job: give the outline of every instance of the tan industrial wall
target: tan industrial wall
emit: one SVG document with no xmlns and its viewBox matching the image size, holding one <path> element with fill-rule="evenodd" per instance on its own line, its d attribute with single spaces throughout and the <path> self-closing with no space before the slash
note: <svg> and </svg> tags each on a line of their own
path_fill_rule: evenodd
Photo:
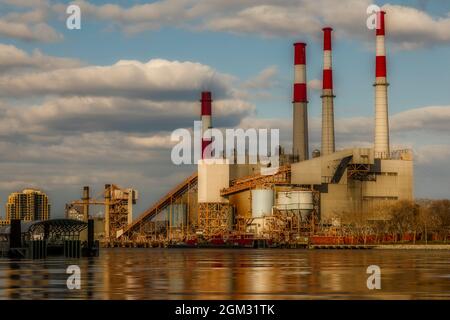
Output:
<svg viewBox="0 0 450 320">
<path fill-rule="evenodd" d="M 221 196 L 220 193 L 221 190 L 229 187 L 229 165 L 227 160 L 223 160 L 220 164 L 218 159 L 216 163 L 210 163 L 206 160 L 199 160 L 198 165 L 198 202 L 206 203 L 210 203 L 227 202 L 227 199 Z"/>
<path fill-rule="evenodd" d="M 397 190 L 398 196 L 400 200 L 414 200 L 414 191 L 413 187 L 414 183 L 413 179 L 414 175 L 413 162 L 412 160 L 383 160 L 381 163 L 383 173 L 384 172 L 398 172 L 397 181 Z"/>
<path fill-rule="evenodd" d="M 366 218 L 371 220 L 376 219 L 387 219 L 386 208 L 399 200 L 413 200 L 413 162 L 401 160 L 381 160 L 381 173 L 376 175 L 376 181 L 366 181 L 362 182 L 358 181 L 342 179 L 339 184 L 328 184 L 328 193 L 321 193 L 321 219 L 326 222 L 331 220 L 331 218 L 347 213 L 358 212 L 365 214 Z M 344 177 L 347 177 L 345 172 Z"/>
<path fill-rule="evenodd" d="M 342 216 L 343 214 L 347 214 L 355 212 L 360 212 L 362 208 L 361 195 L 361 183 L 358 181 L 351 181 L 351 183 L 329 184 L 327 193 L 321 193 L 321 205 L 320 212 L 321 220 L 326 223 L 331 222 L 331 219 Z"/>
<path fill-rule="evenodd" d="M 342 158 L 352 155 L 356 152 L 353 148 L 341 151 L 321 157 L 315 158 L 309 160 L 291 164 L 291 182 L 294 184 L 318 184 L 322 183 L 329 182 L 335 171 L 336 166 L 338 166 Z"/>
</svg>

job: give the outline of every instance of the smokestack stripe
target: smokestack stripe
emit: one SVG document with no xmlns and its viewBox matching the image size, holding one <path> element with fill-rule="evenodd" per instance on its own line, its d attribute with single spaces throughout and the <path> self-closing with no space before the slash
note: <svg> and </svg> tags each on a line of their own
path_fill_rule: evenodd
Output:
<svg viewBox="0 0 450 320">
<path fill-rule="evenodd" d="M 205 133 L 207 129 L 212 129 L 212 120 L 211 122 L 212 114 L 212 103 L 211 92 L 207 91 L 201 93 L 201 110 L 202 132 L 202 141 L 201 145 L 202 149 L 202 159 L 206 158 L 210 158 L 210 155 L 205 154 L 205 150 L 212 141 L 211 138 L 204 137 L 204 133 Z"/>
<path fill-rule="evenodd" d="M 374 148 L 375 158 L 382 159 L 387 159 L 390 157 L 389 134 L 388 103 L 388 95 L 387 90 L 388 84 L 386 76 L 387 76 L 386 52 L 385 43 L 385 11 L 380 11 L 377 15 L 376 44 L 375 77 L 375 127 Z"/>
<path fill-rule="evenodd" d="M 334 98 L 333 89 L 332 62 L 332 54 L 331 33 L 333 29 L 329 27 L 326 27 L 322 29 L 324 33 L 323 54 L 323 69 L 322 102 L 322 130 L 321 151 L 321 155 L 327 155 L 335 152 L 334 118 L 334 109 L 333 102 Z"/>
<path fill-rule="evenodd" d="M 306 81 L 307 83 L 306 74 L 306 55 L 305 51 L 306 43 L 295 43 L 294 46 L 295 49 L 294 54 L 294 79 L 293 102 L 307 102 L 307 88 Z"/>
<path fill-rule="evenodd" d="M 309 157 L 308 134 L 307 97 L 306 57 L 306 43 L 294 43 L 294 73 L 293 96 L 293 155 L 295 160 L 300 161 L 307 160 Z"/>
</svg>

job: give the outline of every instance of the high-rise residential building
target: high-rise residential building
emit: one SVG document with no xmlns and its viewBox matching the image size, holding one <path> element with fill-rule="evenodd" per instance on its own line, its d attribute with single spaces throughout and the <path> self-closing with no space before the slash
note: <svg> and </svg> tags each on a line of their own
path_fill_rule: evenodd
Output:
<svg viewBox="0 0 450 320">
<path fill-rule="evenodd" d="M 6 205 L 6 220 L 16 219 L 20 219 L 25 221 L 46 220 L 50 219 L 50 204 L 47 195 L 43 192 L 39 190 L 33 189 L 25 189 L 21 192 L 16 192 L 9 195 L 7 204 Z"/>
</svg>

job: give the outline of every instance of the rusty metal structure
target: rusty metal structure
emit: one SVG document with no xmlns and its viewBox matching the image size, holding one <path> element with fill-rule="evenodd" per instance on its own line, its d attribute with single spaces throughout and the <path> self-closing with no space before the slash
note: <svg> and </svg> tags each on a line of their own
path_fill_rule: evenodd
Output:
<svg viewBox="0 0 450 320">
<path fill-rule="evenodd" d="M 272 175 L 264 175 L 260 173 L 255 175 L 248 176 L 233 180 L 230 183 L 230 187 L 225 189 L 221 189 L 221 196 L 228 196 L 232 194 L 255 188 L 256 187 L 260 187 L 276 185 L 286 185 L 290 184 L 290 165 L 285 166 L 281 167 Z"/>
<path fill-rule="evenodd" d="M 233 224 L 233 210 L 232 206 L 228 203 L 199 203 L 198 206 L 198 229 L 205 237 L 224 234 L 232 230 Z"/>
<path fill-rule="evenodd" d="M 124 228 L 123 233 L 115 240 L 113 245 L 120 245 L 124 243 L 131 245 L 159 246 L 182 242 L 199 237 L 203 239 L 224 238 L 248 234 L 247 226 L 253 223 L 253 218 L 247 213 L 238 211 L 234 204 L 230 202 L 197 202 L 198 184 L 198 174 L 194 173 L 170 191 L 146 210 L 132 223 Z M 263 239 L 271 239 L 275 243 L 290 243 L 303 241 L 304 237 L 310 234 L 315 223 L 318 219 L 318 200 L 312 219 L 305 221 L 298 219 L 299 212 L 291 211 L 274 210 L 273 215 L 267 216 L 268 229 L 256 237 Z M 290 165 L 285 165 L 271 175 L 256 174 L 252 176 L 247 176 L 230 181 L 230 187 L 220 190 L 221 196 L 226 197 L 258 188 L 290 188 Z M 187 209 L 183 213 L 186 218 L 180 220 L 175 213 L 181 204 Z M 302 190 L 310 190 L 310 187 L 303 187 Z M 315 196 L 319 197 L 319 193 L 315 192 Z"/>
<path fill-rule="evenodd" d="M 82 220 L 87 221 L 90 217 L 90 206 L 104 206 L 105 226 L 105 235 L 104 242 L 109 242 L 113 241 L 121 235 L 123 231 L 132 221 L 132 207 L 137 201 L 138 195 L 136 190 L 129 188 L 122 188 L 114 184 L 105 184 L 104 191 L 94 197 L 90 197 L 90 190 L 89 186 L 84 186 L 82 199 L 73 201 L 70 204 L 66 205 L 66 214 L 75 211 L 82 209 Z"/>
</svg>

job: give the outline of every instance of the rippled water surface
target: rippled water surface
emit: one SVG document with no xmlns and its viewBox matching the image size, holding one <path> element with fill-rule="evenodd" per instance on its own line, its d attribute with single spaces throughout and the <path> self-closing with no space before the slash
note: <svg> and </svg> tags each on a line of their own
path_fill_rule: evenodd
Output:
<svg viewBox="0 0 450 320">
<path fill-rule="evenodd" d="M 0 259 L 0 299 L 193 299 L 398 299 L 450 299 L 450 252 L 437 250 L 428 251 L 418 250 L 289 250 L 269 249 L 265 250 L 173 249 L 103 249 L 98 258 L 67 260 L 60 259 L 34 260 L 18 260 Z M 81 290 L 68 290 L 66 283 L 67 278 L 66 267 L 74 264 L 79 265 L 81 272 Z M 378 265 L 381 269 L 381 290 L 368 290 L 366 283 L 368 276 L 365 271 L 369 265 Z"/>
</svg>

